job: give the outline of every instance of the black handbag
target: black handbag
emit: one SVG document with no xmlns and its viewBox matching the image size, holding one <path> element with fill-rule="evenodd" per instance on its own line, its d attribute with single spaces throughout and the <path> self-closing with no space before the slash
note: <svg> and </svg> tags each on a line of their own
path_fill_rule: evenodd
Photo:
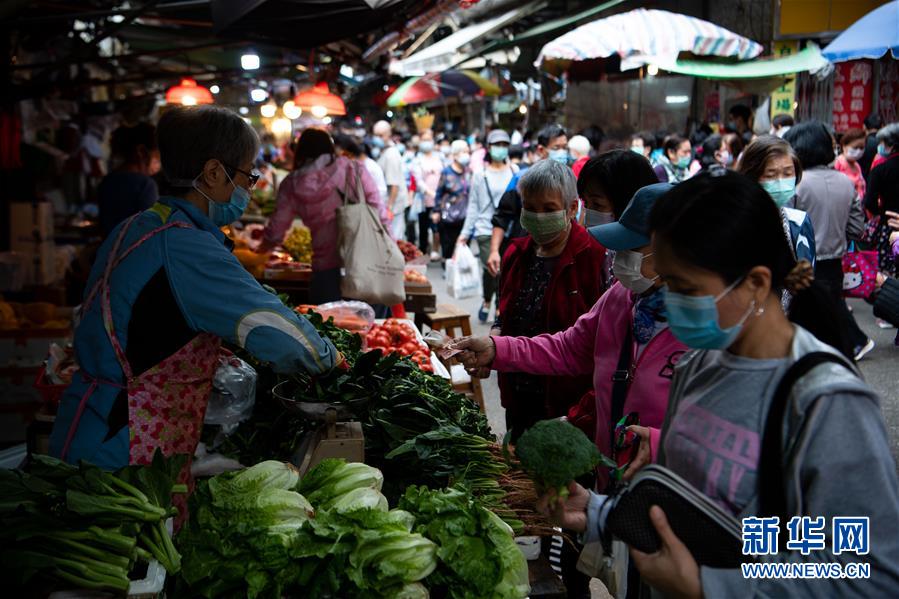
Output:
<svg viewBox="0 0 899 599">
<path fill-rule="evenodd" d="M 679 476 L 667 468 L 653 464 L 643 468 L 620 493 L 616 504 L 608 516 L 607 527 L 610 532 L 629 545 L 645 553 L 653 553 L 661 549 L 661 541 L 649 517 L 650 506 L 657 505 L 663 509 L 674 533 L 689 548 L 698 564 L 718 568 L 736 567 L 743 559 L 742 553 L 741 526 L 735 517 L 725 511 Z"/>
<path fill-rule="evenodd" d="M 653 464 L 645 467 L 623 488 L 609 514 L 606 525 L 607 530 L 629 545 L 645 553 L 653 553 L 661 549 L 661 541 L 649 517 L 649 508 L 655 504 L 662 508 L 674 533 L 688 548 L 698 564 L 716 568 L 734 568 L 754 558 L 742 555 L 742 527 L 739 521 L 686 481 L 667 468 Z M 788 369 L 778 384 L 767 416 L 763 433 L 758 476 L 760 482 L 759 497 L 761 516 L 779 516 L 784 538 L 790 512 L 787 505 L 783 461 L 782 429 L 788 400 L 795 382 L 820 363 L 831 362 L 841 364 L 857 375 L 857 371 L 844 358 L 828 352 L 813 352 L 802 357 Z"/>
</svg>

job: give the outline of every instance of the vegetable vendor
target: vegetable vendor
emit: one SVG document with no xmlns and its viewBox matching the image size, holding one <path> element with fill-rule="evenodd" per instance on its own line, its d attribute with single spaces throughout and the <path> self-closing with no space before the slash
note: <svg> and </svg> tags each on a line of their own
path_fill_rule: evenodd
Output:
<svg viewBox="0 0 899 599">
<path fill-rule="evenodd" d="M 343 359 L 330 341 L 321 338 L 310 323 L 286 307 L 275 295 L 265 290 L 241 265 L 231 253 L 220 227 L 239 219 L 249 200 L 249 191 L 259 176 L 251 171 L 260 145 L 256 133 L 235 113 L 215 106 L 172 108 L 161 117 L 157 131 L 163 171 L 172 189 L 157 204 L 118 225 L 101 247 L 88 282 L 73 346 L 80 371 L 62 397 L 50 442 L 50 453 L 72 463 L 83 459 L 107 469 L 149 462 L 158 447 L 164 454 L 193 453 L 198 442 L 222 339 L 235 344 L 282 372 L 303 370 L 316 375 L 328 371 Z"/>
</svg>

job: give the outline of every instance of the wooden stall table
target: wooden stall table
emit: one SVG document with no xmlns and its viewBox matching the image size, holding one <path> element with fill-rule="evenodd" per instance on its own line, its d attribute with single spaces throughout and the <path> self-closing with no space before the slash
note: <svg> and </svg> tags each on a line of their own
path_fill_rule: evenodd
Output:
<svg viewBox="0 0 899 599">
<path fill-rule="evenodd" d="M 296 305 L 309 303 L 312 273 L 311 269 L 306 270 L 266 269 L 263 272 L 263 276 L 259 281 L 261 284 L 270 286 L 280 294 L 282 293 L 287 295 L 292 303 Z"/>
<path fill-rule="evenodd" d="M 449 304 L 439 304 L 433 313 L 415 313 L 415 325 L 424 333 L 423 325 L 427 325 L 431 330 L 442 330 L 448 337 L 457 337 L 457 330 L 463 336 L 468 336 L 472 334 L 470 323 L 470 313 L 456 306 Z M 484 399 L 480 379 L 470 376 L 468 382 L 453 383 L 453 388 L 472 396 L 478 404 L 482 412 L 485 412 Z M 452 373 L 452 365 L 457 360 L 451 359 L 446 362 L 447 369 Z"/>
</svg>

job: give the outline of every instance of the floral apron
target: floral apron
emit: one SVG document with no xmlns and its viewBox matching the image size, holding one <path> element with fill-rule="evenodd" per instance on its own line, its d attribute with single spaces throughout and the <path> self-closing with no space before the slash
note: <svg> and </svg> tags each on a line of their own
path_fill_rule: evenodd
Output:
<svg viewBox="0 0 899 599">
<path fill-rule="evenodd" d="M 164 455 L 185 454 L 192 457 L 199 440 L 218 359 L 221 338 L 209 333 L 200 333 L 177 351 L 139 375 L 135 375 L 116 336 L 111 311 L 109 279 L 112 272 L 134 250 L 156 234 L 173 227 L 190 228 L 186 223 L 176 222 L 161 226 L 146 234 L 119 255 L 119 250 L 124 236 L 138 215 L 134 215 L 122 228 L 110 253 L 103 276 L 97 283 L 84 303 L 84 311 L 88 309 L 95 297 L 99 295 L 104 328 L 124 374 L 125 385 L 92 377 L 81 370 L 90 384 L 80 402 L 67 435 L 61 456 L 65 459 L 87 402 L 99 384 L 127 390 L 129 437 L 129 464 L 150 464 L 155 450 L 160 449 Z M 179 524 L 186 515 L 186 497 L 178 494 L 175 498 L 180 513 Z M 179 477 L 179 482 L 186 482 L 192 487 L 190 459 Z"/>
</svg>

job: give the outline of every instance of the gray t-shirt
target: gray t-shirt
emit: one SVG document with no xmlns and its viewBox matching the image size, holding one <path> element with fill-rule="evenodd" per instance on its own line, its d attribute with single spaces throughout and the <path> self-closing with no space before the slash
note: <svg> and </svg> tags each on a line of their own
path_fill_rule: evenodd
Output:
<svg viewBox="0 0 899 599">
<path fill-rule="evenodd" d="M 785 485 L 788 507 L 793 513 L 825 518 L 827 549 L 803 556 L 798 552 L 785 552 L 786 539 L 780 539 L 777 560 L 816 563 L 863 561 L 872 565 L 870 580 L 744 579 L 740 570 L 701 568 L 701 579 L 705 597 L 867 597 L 896 596 L 899 585 L 899 485 L 877 396 L 859 379 L 838 365 L 822 365 L 795 383 L 788 405 L 785 427 Z M 738 518 L 758 515 L 758 466 L 765 421 L 776 387 L 788 367 L 808 352 L 834 350 L 797 325 L 790 357 L 778 360 L 756 360 L 739 357 L 724 351 L 704 351 L 687 355 L 679 362 L 672 388 L 657 459 Z M 870 518 L 870 554 L 862 556 L 844 553 L 836 557 L 831 550 L 831 523 L 834 516 L 866 516 Z"/>
</svg>

